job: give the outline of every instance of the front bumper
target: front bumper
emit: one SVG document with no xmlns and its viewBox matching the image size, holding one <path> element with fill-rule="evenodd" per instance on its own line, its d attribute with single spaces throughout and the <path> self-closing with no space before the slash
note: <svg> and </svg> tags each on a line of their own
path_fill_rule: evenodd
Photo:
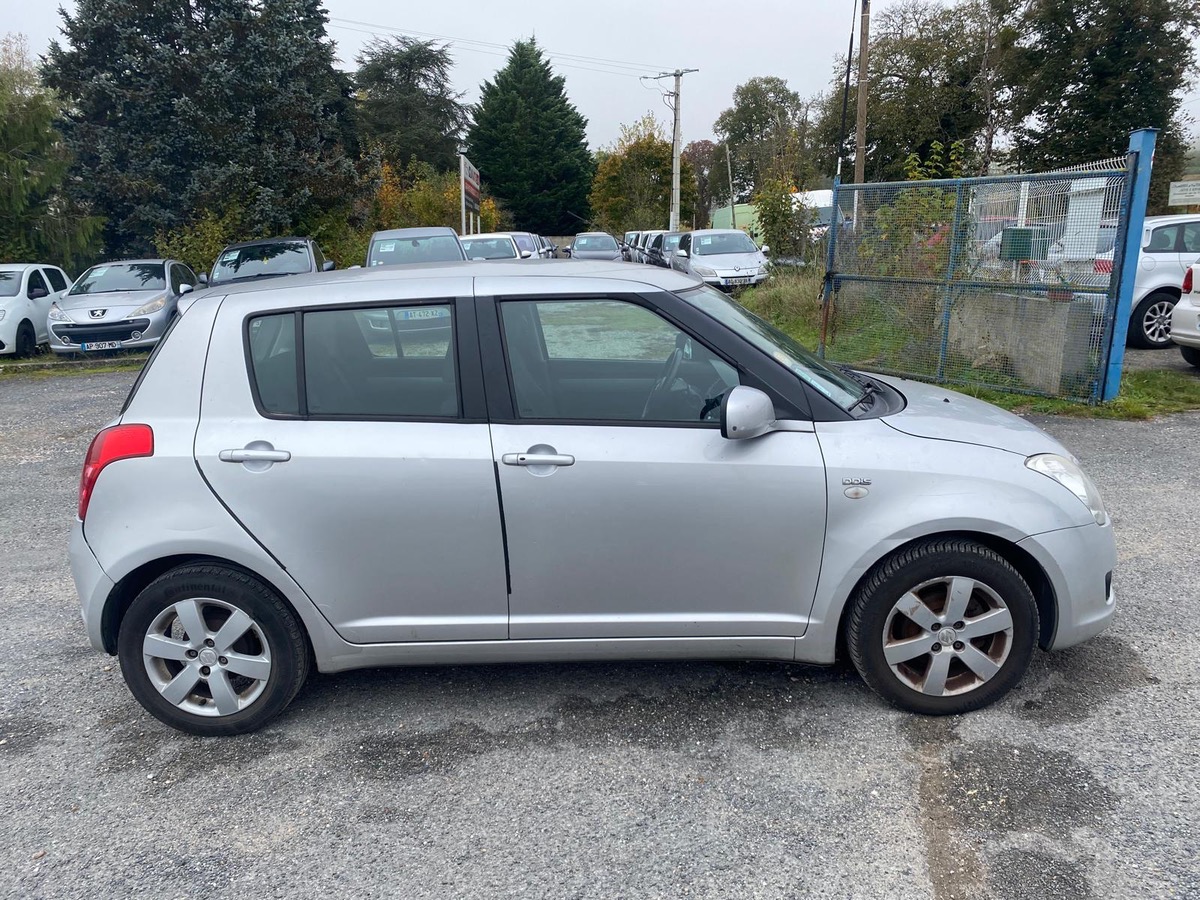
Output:
<svg viewBox="0 0 1200 900">
<path fill-rule="evenodd" d="M 63 321 L 50 319 L 48 323 L 50 348 L 57 354 L 91 352 L 94 348 L 82 349 L 82 345 L 87 344 L 116 342 L 119 346 L 103 348 L 109 350 L 133 350 L 153 347 L 159 341 L 174 314 L 174 308 L 166 308 L 144 316 L 113 318 L 109 320 Z"/>
<path fill-rule="evenodd" d="M 81 604 L 81 613 L 91 647 L 99 651 L 108 652 L 104 645 L 102 627 L 104 607 L 114 587 L 114 582 L 106 575 L 87 544 L 83 534 L 83 524 L 77 519 L 72 527 L 69 542 L 69 558 L 72 575 Z"/>
<path fill-rule="evenodd" d="M 1075 645 L 1097 634 L 1109 625 L 1115 610 L 1115 593 L 1112 586 L 1112 577 L 1116 562 L 1116 547 L 1111 522 L 1103 526 L 1093 524 L 1051 531 L 1025 538 L 1017 544 L 1032 555 L 1049 577 L 1057 605 L 1057 623 L 1047 649 L 1059 649 Z"/>
<path fill-rule="evenodd" d="M 768 276 L 767 272 L 761 270 L 758 274 L 750 276 L 737 273 L 718 273 L 714 276 L 701 276 L 706 284 L 726 292 L 758 285 L 767 280 Z"/>
<path fill-rule="evenodd" d="M 1178 345 L 1200 348 L 1200 294 L 1193 292 L 1182 296 L 1179 302 L 1175 305 L 1171 319 L 1171 340 Z"/>
</svg>

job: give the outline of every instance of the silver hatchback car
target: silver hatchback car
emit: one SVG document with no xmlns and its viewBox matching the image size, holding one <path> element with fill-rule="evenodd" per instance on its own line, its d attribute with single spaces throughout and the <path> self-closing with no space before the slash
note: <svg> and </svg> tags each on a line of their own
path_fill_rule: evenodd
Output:
<svg viewBox="0 0 1200 900">
<path fill-rule="evenodd" d="M 720 292 L 672 271 L 607 263 L 535 267 L 483 262 L 301 276 L 199 294 L 149 360 L 117 419 L 95 437 L 85 460 L 70 556 L 90 642 L 118 657 L 129 688 L 150 713 L 176 728 L 199 734 L 234 734 L 256 728 L 287 707 L 310 673 L 376 666 L 613 659 L 746 658 L 829 664 L 843 647 L 868 684 L 896 706 L 926 714 L 961 713 L 996 701 L 1019 681 L 1035 648 L 1067 648 L 1103 630 L 1113 614 L 1114 539 L 1097 490 L 1065 448 L 1034 426 L 989 405 L 937 387 L 830 367 Z"/>
</svg>

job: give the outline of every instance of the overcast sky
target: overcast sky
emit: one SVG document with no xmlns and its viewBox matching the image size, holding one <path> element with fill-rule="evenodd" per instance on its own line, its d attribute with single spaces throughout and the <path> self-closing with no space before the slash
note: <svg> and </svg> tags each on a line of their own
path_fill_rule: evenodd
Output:
<svg viewBox="0 0 1200 900">
<path fill-rule="evenodd" d="M 621 123 L 630 123 L 652 109 L 669 128 L 671 114 L 654 84 L 670 85 L 670 81 L 644 82 L 637 77 L 682 67 L 701 70 L 684 77 L 682 112 L 683 142 L 712 137 L 712 123 L 731 102 L 733 88 L 754 76 L 779 76 L 806 98 L 828 88 L 836 54 L 845 53 L 852 24 L 853 0 L 757 0 L 739 3 L 728 0 L 691 0 L 685 4 L 653 0 L 605 0 L 583 4 L 460 2 L 420 3 L 391 0 L 325 0 L 342 67 L 351 68 L 358 50 L 376 34 L 383 36 L 400 32 L 447 41 L 454 61 L 453 81 L 471 103 L 478 98 L 479 85 L 503 65 L 507 47 L 516 39 L 535 36 L 566 80 L 568 96 L 588 120 L 588 139 L 593 149 L 614 142 Z M 45 0 L 23 3 L 14 1 L 6 11 L 3 29 L 27 34 L 32 52 L 39 55 L 58 34 L 57 4 Z M 1200 92 L 1189 93 L 1185 110 L 1200 119 Z M 877 0 L 871 11 L 876 14 L 896 0 Z M 61 0 L 70 11 L 72 0 Z"/>
</svg>

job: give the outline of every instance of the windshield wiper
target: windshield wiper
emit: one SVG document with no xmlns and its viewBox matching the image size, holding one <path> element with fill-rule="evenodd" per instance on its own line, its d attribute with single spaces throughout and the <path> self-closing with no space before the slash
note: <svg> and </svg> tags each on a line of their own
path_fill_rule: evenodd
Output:
<svg viewBox="0 0 1200 900">
<path fill-rule="evenodd" d="M 863 388 L 864 394 L 848 408 L 849 413 L 862 404 L 865 409 L 873 408 L 875 397 L 883 393 L 877 383 L 844 364 L 836 364 L 836 368 Z"/>
</svg>

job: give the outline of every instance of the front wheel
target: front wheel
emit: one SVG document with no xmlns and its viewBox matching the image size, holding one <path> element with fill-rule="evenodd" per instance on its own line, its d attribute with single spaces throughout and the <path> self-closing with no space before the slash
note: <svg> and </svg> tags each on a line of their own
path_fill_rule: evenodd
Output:
<svg viewBox="0 0 1200 900">
<path fill-rule="evenodd" d="M 1184 346 L 1180 346 L 1182 358 L 1189 364 L 1194 367 L 1200 368 L 1200 348 Z"/>
<path fill-rule="evenodd" d="M 1170 346 L 1171 317 L 1178 298 L 1170 294 L 1160 292 L 1148 295 L 1136 307 L 1131 318 L 1127 343 L 1131 346 L 1144 349 L 1163 349 Z"/>
<path fill-rule="evenodd" d="M 914 545 L 882 562 L 852 599 L 847 628 L 848 651 L 865 682 L 892 704 L 909 711 L 932 715 L 960 714 L 988 705 L 1003 696 L 1020 680 L 1030 661 L 1038 632 L 1038 612 L 1030 587 L 1005 559 L 987 547 L 967 540 L 937 539 Z"/>
<path fill-rule="evenodd" d="M 276 593 L 246 572 L 213 565 L 194 565 L 177 568 L 156 579 L 135 598 L 121 624 L 118 637 L 118 653 L 124 679 L 137 700 L 154 716 L 174 728 L 197 735 L 230 735 L 254 731 L 283 710 L 297 694 L 309 674 L 310 658 L 306 637 L 294 614 Z"/>
<path fill-rule="evenodd" d="M 15 343 L 15 357 L 20 358 L 30 358 L 35 355 L 37 344 L 35 331 L 31 322 L 24 321 L 18 326 Z"/>
</svg>

